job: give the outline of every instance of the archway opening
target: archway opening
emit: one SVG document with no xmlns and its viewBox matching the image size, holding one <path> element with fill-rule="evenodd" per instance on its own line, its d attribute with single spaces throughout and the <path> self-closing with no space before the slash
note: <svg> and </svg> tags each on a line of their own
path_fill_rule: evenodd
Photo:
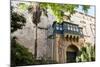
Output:
<svg viewBox="0 0 100 67">
<path fill-rule="evenodd" d="M 78 55 L 78 51 L 79 51 L 77 47 L 75 45 L 71 45 L 67 47 L 66 56 L 66 61 L 67 63 L 71 63 L 76 62 L 76 56 Z"/>
</svg>

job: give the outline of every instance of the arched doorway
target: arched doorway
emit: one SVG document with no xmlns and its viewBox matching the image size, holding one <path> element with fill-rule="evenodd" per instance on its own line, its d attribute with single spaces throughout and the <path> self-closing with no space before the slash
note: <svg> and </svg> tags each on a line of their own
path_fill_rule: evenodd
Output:
<svg viewBox="0 0 100 67">
<path fill-rule="evenodd" d="M 75 45 L 70 45 L 67 47 L 66 56 L 66 61 L 67 63 L 71 63 L 76 62 L 76 57 L 78 53 L 79 50 L 78 49 Z"/>
</svg>

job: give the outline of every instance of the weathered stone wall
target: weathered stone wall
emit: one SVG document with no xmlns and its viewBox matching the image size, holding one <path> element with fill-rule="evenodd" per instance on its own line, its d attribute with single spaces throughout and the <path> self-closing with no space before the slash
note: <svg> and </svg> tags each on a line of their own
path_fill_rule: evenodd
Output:
<svg viewBox="0 0 100 67">
<path fill-rule="evenodd" d="M 56 56 L 54 55 L 58 55 L 54 52 L 58 50 L 54 47 L 58 46 L 56 44 L 56 40 L 54 39 L 48 39 L 48 35 L 51 35 L 52 33 L 52 27 L 51 29 L 54 20 L 55 20 L 53 16 L 49 13 L 48 12 L 48 17 L 47 17 L 42 14 L 41 19 L 41 21 L 38 25 L 38 27 L 44 28 L 49 28 L 48 30 L 44 29 L 40 29 L 38 28 L 38 33 L 37 37 L 38 35 L 37 39 L 38 37 L 37 43 L 38 41 L 37 45 L 38 43 L 37 47 L 38 45 L 37 49 L 37 53 L 38 55 L 36 56 L 41 57 L 42 57 L 46 56 L 51 58 L 54 59 L 55 59 L 55 58 Z M 19 30 L 14 33 L 14 35 L 16 35 L 18 39 L 18 42 L 22 45 L 30 49 L 28 50 L 34 54 L 35 37 L 35 26 L 32 22 L 32 18 L 31 20 L 32 15 L 33 14 L 31 14 L 26 11 L 25 14 L 24 14 L 27 20 L 27 22 L 25 26 L 24 26 L 22 30 Z M 89 16 L 85 16 L 84 14 L 77 13 L 75 14 L 71 17 L 72 22 L 70 23 L 74 23 L 77 24 L 81 27 L 83 27 L 83 34 L 87 36 L 84 37 L 85 41 L 85 42 L 89 42 L 93 44 L 94 44 L 95 37 L 94 39 L 95 34 L 95 30 L 94 30 L 95 28 L 95 18 Z M 66 42 L 68 41 L 64 42 L 67 46 L 65 46 L 65 48 L 70 44 L 72 43 L 70 42 Z M 94 31 L 92 33 L 92 31 L 90 25 L 91 23 L 92 25 L 92 27 Z M 65 58 L 63 62 L 66 62 L 66 60 Z M 78 44 L 76 43 L 75 45 L 77 46 Z M 56 58 L 57 61 L 59 59 L 57 58 Z M 85 19 L 83 18 L 84 16 L 85 18 Z M 81 38 L 80 40 L 82 40 L 84 42 Z M 66 49 L 63 50 L 66 51 Z M 63 57 L 66 58 L 66 56 Z M 91 19 L 93 20 L 88 20 Z M 87 34 L 85 33 L 88 32 Z M 82 22 L 83 21 L 85 22 Z M 65 56 L 65 53 L 64 54 Z"/>
<path fill-rule="evenodd" d="M 53 42 L 51 40 L 47 39 L 47 34 L 48 36 L 47 32 L 48 33 L 47 29 L 49 25 L 52 25 L 53 21 L 53 19 L 51 19 L 52 17 L 48 12 L 48 17 L 43 15 L 42 13 L 41 18 L 41 20 L 39 24 L 38 23 L 38 27 L 44 28 L 42 29 L 38 28 L 37 31 L 37 57 L 42 57 L 47 56 L 47 57 L 51 55 L 49 53 L 48 55 L 48 50 L 51 51 L 49 49 L 52 47 L 47 45 L 52 45 L 49 43 Z M 14 34 L 17 38 L 17 40 L 19 43 L 27 48 L 29 48 L 29 51 L 33 53 L 34 55 L 34 48 L 36 35 L 35 32 L 36 32 L 35 28 L 36 28 L 34 24 L 32 22 L 32 18 L 31 20 L 32 14 L 31 14 L 27 12 L 24 14 L 26 18 L 27 19 L 26 24 L 23 28 L 23 29 L 18 30 L 15 32 L 14 32 L 13 36 Z M 49 44 L 47 44 L 47 40 L 48 42 Z"/>
<path fill-rule="evenodd" d="M 95 26 L 96 24 L 95 17 L 91 16 L 78 12 L 77 12 L 72 16 L 71 21 L 72 19 L 72 23 L 78 24 L 79 26 L 83 28 L 83 31 L 85 42 L 88 42 L 92 44 L 93 46 L 95 43 L 95 36 L 96 32 L 95 34 L 96 29 Z"/>
</svg>

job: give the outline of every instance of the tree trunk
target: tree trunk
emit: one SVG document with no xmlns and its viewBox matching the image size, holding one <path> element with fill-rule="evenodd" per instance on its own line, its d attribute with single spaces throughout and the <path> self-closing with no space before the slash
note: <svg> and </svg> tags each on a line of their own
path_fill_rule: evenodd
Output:
<svg viewBox="0 0 100 67">
<path fill-rule="evenodd" d="M 37 24 L 36 26 L 36 30 L 35 35 L 36 33 L 35 44 L 35 52 L 34 55 L 36 59 L 37 57 Z"/>
</svg>

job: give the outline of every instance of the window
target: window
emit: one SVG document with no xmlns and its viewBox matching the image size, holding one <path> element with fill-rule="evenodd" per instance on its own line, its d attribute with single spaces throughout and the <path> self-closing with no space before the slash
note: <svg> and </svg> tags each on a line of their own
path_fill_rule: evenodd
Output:
<svg viewBox="0 0 100 67">
<path fill-rule="evenodd" d="M 75 31 L 75 26 L 73 26 L 73 31 Z"/>
<path fill-rule="evenodd" d="M 77 26 L 75 26 L 75 31 L 77 31 Z"/>
<path fill-rule="evenodd" d="M 95 35 L 95 28 L 94 24 L 90 24 L 90 28 L 93 35 Z"/>
<path fill-rule="evenodd" d="M 70 30 L 72 30 L 72 25 L 70 25 Z"/>
<path fill-rule="evenodd" d="M 83 19 L 85 19 L 85 16 L 83 16 Z"/>
<path fill-rule="evenodd" d="M 60 30 L 62 30 L 62 25 L 60 25 Z"/>
<path fill-rule="evenodd" d="M 86 26 L 83 26 L 83 34 L 88 36 L 88 32 L 87 31 Z"/>
<path fill-rule="evenodd" d="M 59 24 L 56 24 L 56 30 L 59 30 Z"/>
<path fill-rule="evenodd" d="M 68 30 L 70 30 L 70 25 L 68 23 Z"/>
<path fill-rule="evenodd" d="M 77 27 L 77 32 L 79 32 L 79 27 Z"/>
<path fill-rule="evenodd" d="M 80 23 L 85 24 L 87 23 L 84 21 L 80 21 Z"/>
<path fill-rule="evenodd" d="M 90 25 L 94 27 L 95 25 L 96 24 L 90 23 Z"/>
<path fill-rule="evenodd" d="M 62 27 L 60 27 L 60 30 L 62 30 Z"/>
<path fill-rule="evenodd" d="M 56 30 L 59 30 L 59 28 L 60 27 L 56 26 Z"/>
<path fill-rule="evenodd" d="M 90 18 L 90 21 L 92 21 L 92 18 Z"/>
<path fill-rule="evenodd" d="M 74 26 L 72 26 L 72 31 L 74 31 Z"/>
<path fill-rule="evenodd" d="M 80 34 L 83 34 L 83 29 L 82 28 L 78 29 L 80 30 Z"/>
</svg>

